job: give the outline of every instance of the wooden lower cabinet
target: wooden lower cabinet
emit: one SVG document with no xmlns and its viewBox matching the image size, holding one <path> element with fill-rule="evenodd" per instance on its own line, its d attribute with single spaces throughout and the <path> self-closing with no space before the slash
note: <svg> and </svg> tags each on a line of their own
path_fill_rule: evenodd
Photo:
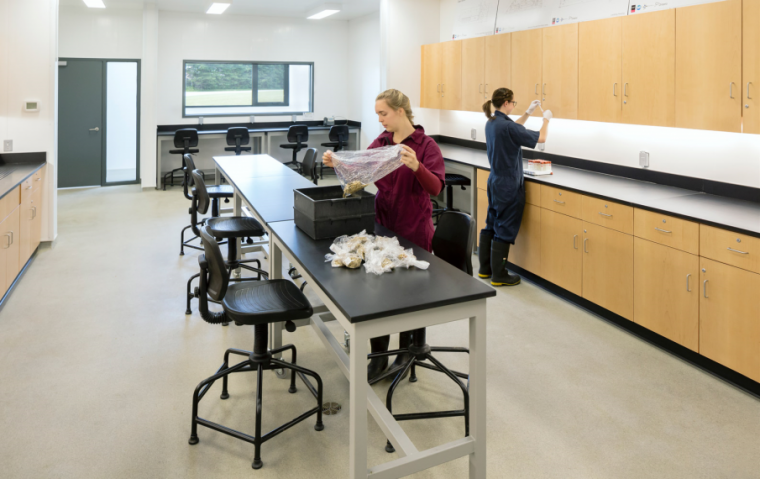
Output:
<svg viewBox="0 0 760 479">
<path fill-rule="evenodd" d="M 20 207 L 16 207 L 0 224 L 0 299 L 14 281 L 20 270 L 19 251 L 19 217 Z"/>
<path fill-rule="evenodd" d="M 705 356 L 756 381 L 760 381 L 760 294 L 760 275 L 704 258 L 700 258 L 701 274 L 699 286 L 700 290 L 700 354 Z"/>
<path fill-rule="evenodd" d="M 41 216 L 42 194 L 42 188 L 37 188 L 32 195 L 32 200 L 31 204 L 32 208 L 31 215 L 32 213 L 30 240 L 30 251 L 34 252 L 40 244 L 41 238 Z"/>
<path fill-rule="evenodd" d="M 541 276 L 547 280 L 579 296 L 582 294 L 583 280 L 583 260 L 581 247 L 583 236 L 583 225 L 582 220 L 544 209 L 540 213 L 540 250 Z"/>
<path fill-rule="evenodd" d="M 617 314 L 633 321 L 633 236 L 600 226 L 589 223 L 583 222 L 583 241 L 582 249 L 583 253 L 582 294 L 584 298 Z"/>
<path fill-rule="evenodd" d="M 699 270 L 699 257 L 691 254 L 661 245 L 639 238 L 634 238 L 634 322 L 694 351 L 699 352 L 699 297 L 700 293 Z"/>
<path fill-rule="evenodd" d="M 526 203 L 524 210 L 519 232 L 514 245 L 510 247 L 509 258 L 510 262 L 541 277 L 541 208 Z"/>
<path fill-rule="evenodd" d="M 477 222 L 476 241 L 479 248 L 480 231 L 485 228 L 488 209 L 488 202 L 487 191 L 482 189 L 476 189 L 477 195 Z"/>
<path fill-rule="evenodd" d="M 33 251 L 31 248 L 32 242 L 31 243 L 33 218 L 33 193 L 31 193 L 25 198 L 22 197 L 22 201 L 19 210 L 19 221 L 20 221 L 18 242 L 19 244 L 19 257 L 20 265 L 23 266 L 28 260 L 30 258 Z"/>
</svg>

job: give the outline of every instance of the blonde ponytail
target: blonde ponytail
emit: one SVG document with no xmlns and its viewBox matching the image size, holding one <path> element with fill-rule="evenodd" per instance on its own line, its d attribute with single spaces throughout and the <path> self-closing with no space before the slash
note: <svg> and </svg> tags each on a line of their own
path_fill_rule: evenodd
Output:
<svg viewBox="0 0 760 479">
<path fill-rule="evenodd" d="M 409 98 L 401 92 L 395 89 L 389 89 L 377 95 L 376 101 L 383 100 L 387 103 L 389 107 L 395 111 L 403 108 L 408 119 L 412 125 L 414 125 L 413 116 Z"/>
</svg>

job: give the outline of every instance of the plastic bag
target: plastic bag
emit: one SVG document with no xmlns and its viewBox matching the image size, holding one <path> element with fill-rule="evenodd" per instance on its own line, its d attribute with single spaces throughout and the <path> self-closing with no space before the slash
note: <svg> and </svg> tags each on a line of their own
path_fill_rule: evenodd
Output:
<svg viewBox="0 0 760 479">
<path fill-rule="evenodd" d="M 391 272 L 396 268 L 403 267 L 408 268 L 413 267 L 425 270 L 430 266 L 428 262 L 417 260 L 412 249 L 404 250 L 396 237 L 391 238 L 387 237 L 368 235 L 365 230 L 354 236 L 343 236 L 336 238 L 330 248 L 333 253 L 325 255 L 326 262 L 331 262 L 333 267 L 359 268 L 363 259 L 366 272 L 378 275 Z"/>
<path fill-rule="evenodd" d="M 363 189 L 370 184 L 388 175 L 403 165 L 401 158 L 402 146 L 396 145 L 361 151 L 340 151 L 331 153 L 336 174 L 344 191 L 344 197 L 355 193 Z"/>
</svg>

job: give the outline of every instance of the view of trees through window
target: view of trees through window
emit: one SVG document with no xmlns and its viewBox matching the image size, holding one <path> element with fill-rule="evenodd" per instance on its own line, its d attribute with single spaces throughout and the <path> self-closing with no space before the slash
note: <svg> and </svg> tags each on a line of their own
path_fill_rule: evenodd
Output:
<svg viewBox="0 0 760 479">
<path fill-rule="evenodd" d="M 288 64 L 226 63 L 185 62 L 185 105 L 189 107 L 210 106 L 263 106 L 276 105 L 287 106 L 288 102 L 287 94 L 288 86 Z"/>
</svg>

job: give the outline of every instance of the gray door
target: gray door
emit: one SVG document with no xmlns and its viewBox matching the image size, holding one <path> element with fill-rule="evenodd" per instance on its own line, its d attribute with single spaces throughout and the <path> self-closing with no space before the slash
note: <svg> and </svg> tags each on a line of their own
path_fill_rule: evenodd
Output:
<svg viewBox="0 0 760 479">
<path fill-rule="evenodd" d="M 58 187 L 101 186 L 103 155 L 103 77 L 103 61 L 81 59 L 79 60 L 65 60 L 66 66 L 59 66 L 58 125 Z"/>
</svg>

